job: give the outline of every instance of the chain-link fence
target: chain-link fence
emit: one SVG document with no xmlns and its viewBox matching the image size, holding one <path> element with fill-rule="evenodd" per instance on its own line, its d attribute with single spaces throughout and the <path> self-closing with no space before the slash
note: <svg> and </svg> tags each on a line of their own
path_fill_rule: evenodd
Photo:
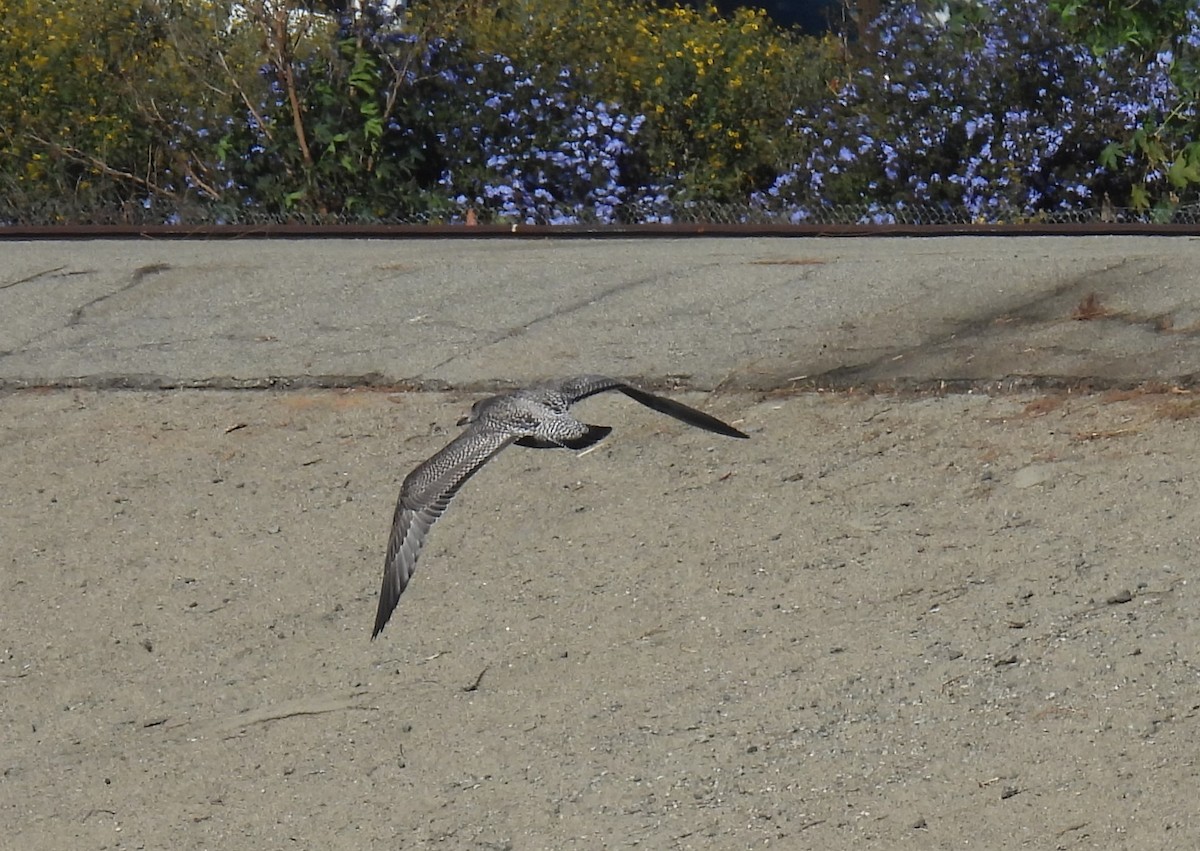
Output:
<svg viewBox="0 0 1200 851">
<path fill-rule="evenodd" d="M 1200 224 L 1200 197 L 1188 203 L 1176 205 L 1169 209 L 1136 210 L 1105 204 L 1099 207 L 1036 213 L 992 208 L 981 214 L 963 207 L 924 205 L 883 206 L 876 204 L 832 205 L 809 208 L 769 208 L 698 201 L 682 202 L 669 212 L 667 220 L 683 224 L 749 224 L 874 225 L 1065 224 L 1090 224 L 1099 223 Z M 665 220 L 654 213 L 638 216 L 635 207 L 633 223 Z"/>
<path fill-rule="evenodd" d="M 113 207 L 82 209 L 71 204 L 69 199 L 52 199 L 18 209 L 0 199 L 0 236 L 5 227 L 146 226 L 206 227 L 216 225 L 245 226 L 305 225 L 310 227 L 367 225 L 444 226 L 500 225 L 585 226 L 596 228 L 648 225 L 703 226 L 839 226 L 1068 225 L 1137 224 L 1160 225 L 1200 225 L 1200 197 L 1168 207 L 1140 210 L 1104 204 L 1098 207 L 1032 213 L 1019 210 L 989 209 L 981 213 L 962 207 L 927 205 L 884 206 L 876 204 L 832 205 L 809 208 L 768 208 L 760 205 L 688 200 L 674 203 L 634 204 L 616 207 L 607 219 L 568 209 L 547 208 L 519 219 L 498 217 L 489 210 L 469 208 L 447 212 L 373 216 L 301 212 L 273 213 L 251 208 L 234 209 L 194 204 L 169 209 L 136 201 Z"/>
</svg>

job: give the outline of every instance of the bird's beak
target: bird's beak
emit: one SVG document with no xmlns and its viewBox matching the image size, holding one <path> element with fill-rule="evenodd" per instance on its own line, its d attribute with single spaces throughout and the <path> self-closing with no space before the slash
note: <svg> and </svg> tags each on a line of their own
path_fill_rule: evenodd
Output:
<svg viewBox="0 0 1200 851">
<path fill-rule="evenodd" d="M 460 427 L 467 425 L 469 422 L 469 417 L 463 416 L 458 419 L 456 425 Z"/>
</svg>

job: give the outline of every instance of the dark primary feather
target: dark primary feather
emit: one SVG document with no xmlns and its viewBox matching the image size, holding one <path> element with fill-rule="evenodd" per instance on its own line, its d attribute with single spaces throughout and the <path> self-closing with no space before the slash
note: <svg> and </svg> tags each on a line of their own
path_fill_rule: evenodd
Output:
<svg viewBox="0 0 1200 851">
<path fill-rule="evenodd" d="M 616 389 L 638 402 L 652 409 L 699 428 L 722 435 L 742 439 L 748 439 L 748 435 L 722 421 L 715 417 L 679 402 L 663 397 L 650 394 L 628 385 L 621 385 Z"/>
<path fill-rule="evenodd" d="M 597 375 L 584 375 L 565 380 L 558 385 L 558 389 L 573 403 L 599 393 L 611 390 L 618 391 L 647 407 L 701 429 L 731 437 L 745 439 L 747 435 L 715 417 L 679 402 L 643 391 L 619 380 Z"/>
<path fill-rule="evenodd" d="M 713 416 L 673 400 L 648 393 L 621 381 L 598 375 L 584 375 L 521 389 L 477 402 L 459 425 L 467 424 L 465 431 L 409 474 L 402 485 L 388 542 L 383 579 L 372 638 L 384 629 L 414 573 L 419 555 L 433 524 L 440 518 L 462 485 L 489 460 L 511 443 L 530 448 L 557 448 L 584 449 L 600 441 L 612 431 L 610 427 L 584 424 L 566 412 L 574 403 L 601 392 L 615 390 L 652 409 L 699 428 L 729 437 L 748 438 L 746 434 Z"/>
</svg>

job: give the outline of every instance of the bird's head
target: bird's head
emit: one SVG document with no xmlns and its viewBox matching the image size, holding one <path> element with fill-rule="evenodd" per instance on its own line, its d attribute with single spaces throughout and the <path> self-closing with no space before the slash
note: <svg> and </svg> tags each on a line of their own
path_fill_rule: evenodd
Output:
<svg viewBox="0 0 1200 851">
<path fill-rule="evenodd" d="M 469 413 L 459 418 L 457 422 L 457 426 L 462 427 L 477 421 L 484 405 L 489 400 L 483 399 L 474 403 Z"/>
</svg>

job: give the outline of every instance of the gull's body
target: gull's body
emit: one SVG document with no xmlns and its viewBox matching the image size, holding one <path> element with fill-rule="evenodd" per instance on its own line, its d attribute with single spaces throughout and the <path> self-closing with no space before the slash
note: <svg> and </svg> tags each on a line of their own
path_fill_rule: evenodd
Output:
<svg viewBox="0 0 1200 851">
<path fill-rule="evenodd" d="M 372 639 L 383 630 L 414 572 L 418 556 L 433 523 L 441 516 L 463 483 L 500 451 L 512 443 L 526 447 L 583 449 L 606 437 L 612 428 L 585 424 L 568 413 L 573 404 L 596 393 L 617 390 L 642 404 L 694 426 L 729 437 L 746 438 L 746 434 L 716 418 L 678 402 L 644 392 L 621 381 L 597 375 L 586 375 L 540 384 L 480 400 L 458 424 L 468 426 L 458 437 L 411 472 L 402 484 L 389 539 L 381 592 Z"/>
</svg>

